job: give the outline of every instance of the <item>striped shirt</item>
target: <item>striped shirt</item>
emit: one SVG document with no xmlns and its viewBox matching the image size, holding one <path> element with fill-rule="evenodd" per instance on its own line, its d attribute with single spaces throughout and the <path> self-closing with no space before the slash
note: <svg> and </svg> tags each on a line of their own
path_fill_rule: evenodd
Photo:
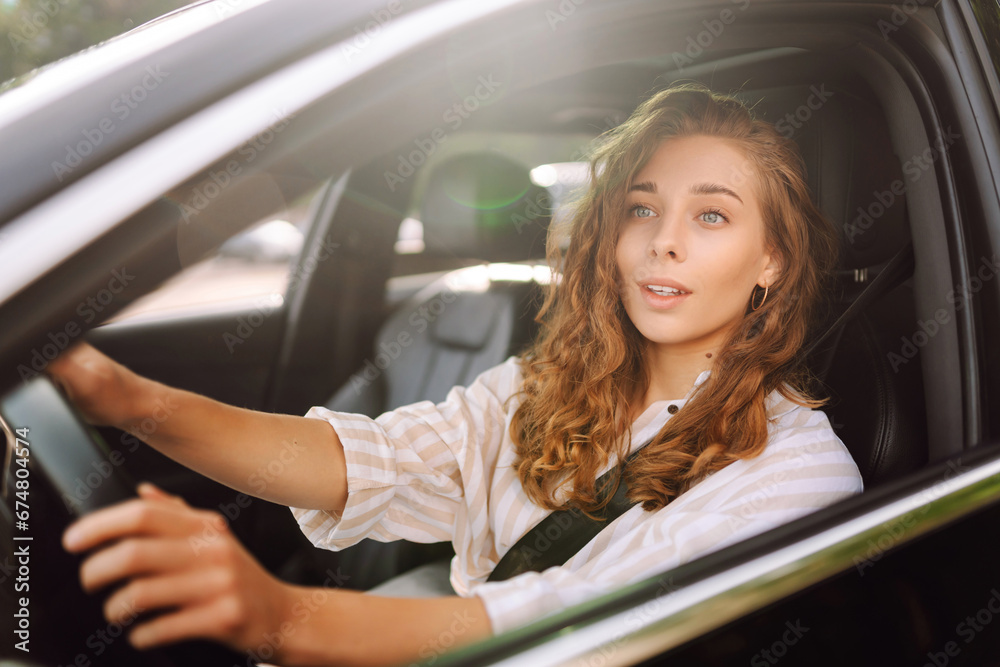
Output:
<svg viewBox="0 0 1000 667">
<path fill-rule="evenodd" d="M 384 413 L 376 418 L 313 407 L 305 417 L 328 420 L 345 446 L 349 495 L 343 513 L 291 508 L 304 534 L 318 547 L 339 550 L 368 537 L 379 541 L 452 542 L 456 553 L 451 565 L 450 583 L 460 596 L 480 596 L 496 634 L 622 586 L 639 581 L 862 491 L 862 480 L 855 462 L 822 411 L 804 408 L 774 392 L 766 398 L 769 420 L 769 440 L 762 455 L 739 461 L 709 475 L 661 509 L 647 513 L 639 503 L 620 516 L 563 566 L 525 573 L 502 582 L 485 582 L 502 555 L 551 511 L 533 504 L 523 491 L 514 466 L 516 454 L 508 429 L 520 398 L 513 398 L 505 411 L 504 401 L 518 391 L 523 377 L 516 356 L 481 374 L 467 387 L 454 387 L 440 404 L 424 401 Z M 704 370 L 683 399 L 653 402 L 633 423 L 631 445 L 633 451 L 655 435 L 672 416 L 667 406 L 682 406 L 711 373 Z M 613 456 L 601 474 L 616 463 Z"/>
</svg>

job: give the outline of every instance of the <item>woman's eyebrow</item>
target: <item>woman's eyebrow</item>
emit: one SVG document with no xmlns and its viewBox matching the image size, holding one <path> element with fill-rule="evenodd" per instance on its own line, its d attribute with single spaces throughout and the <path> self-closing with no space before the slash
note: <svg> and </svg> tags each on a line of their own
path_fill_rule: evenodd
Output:
<svg viewBox="0 0 1000 667">
<path fill-rule="evenodd" d="M 657 193 L 657 188 L 655 183 L 651 181 L 645 181 L 636 183 L 629 187 L 627 192 L 640 191 L 655 194 Z"/>
<path fill-rule="evenodd" d="M 701 183 L 691 186 L 690 191 L 691 195 L 703 195 L 720 194 L 727 195 L 736 199 L 742 204 L 744 203 L 737 193 L 728 187 L 719 184 L 709 183 Z"/>
<path fill-rule="evenodd" d="M 691 186 L 689 192 L 693 195 L 705 195 L 720 194 L 727 195 L 736 199 L 742 204 L 744 203 L 741 197 L 733 190 L 723 185 L 711 183 L 700 183 Z M 655 183 L 651 181 L 644 181 L 635 183 L 628 188 L 628 192 L 640 191 L 655 194 L 657 193 L 657 187 Z"/>
</svg>

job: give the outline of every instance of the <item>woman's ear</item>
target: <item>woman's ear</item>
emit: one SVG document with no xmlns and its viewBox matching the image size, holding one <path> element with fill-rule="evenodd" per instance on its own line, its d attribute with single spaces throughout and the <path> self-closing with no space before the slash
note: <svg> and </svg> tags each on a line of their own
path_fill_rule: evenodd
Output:
<svg viewBox="0 0 1000 667">
<path fill-rule="evenodd" d="M 771 250 L 765 256 L 765 263 L 758 276 L 757 284 L 761 286 L 773 286 L 780 276 L 782 264 L 780 256 L 777 251 Z"/>
</svg>

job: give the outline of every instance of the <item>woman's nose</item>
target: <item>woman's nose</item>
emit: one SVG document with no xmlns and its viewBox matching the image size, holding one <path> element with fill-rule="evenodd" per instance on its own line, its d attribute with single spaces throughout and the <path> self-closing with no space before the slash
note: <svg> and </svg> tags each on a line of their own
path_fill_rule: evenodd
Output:
<svg viewBox="0 0 1000 667">
<path fill-rule="evenodd" d="M 661 216 L 658 224 L 652 228 L 653 232 L 649 242 L 649 257 L 665 258 L 669 256 L 682 262 L 686 255 L 684 248 L 685 241 L 684 236 L 686 228 L 682 214 L 678 213 L 669 213 Z"/>
</svg>

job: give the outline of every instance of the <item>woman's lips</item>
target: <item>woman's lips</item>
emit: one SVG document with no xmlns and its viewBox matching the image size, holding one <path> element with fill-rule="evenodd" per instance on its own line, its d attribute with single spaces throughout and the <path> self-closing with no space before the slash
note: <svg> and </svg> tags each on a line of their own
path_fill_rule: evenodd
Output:
<svg viewBox="0 0 1000 667">
<path fill-rule="evenodd" d="M 647 286 L 643 286 L 639 288 L 645 301 L 649 306 L 658 310 L 667 310 L 676 307 L 682 303 L 687 297 L 691 296 L 691 292 L 675 295 L 664 295 L 653 291 Z"/>
</svg>

